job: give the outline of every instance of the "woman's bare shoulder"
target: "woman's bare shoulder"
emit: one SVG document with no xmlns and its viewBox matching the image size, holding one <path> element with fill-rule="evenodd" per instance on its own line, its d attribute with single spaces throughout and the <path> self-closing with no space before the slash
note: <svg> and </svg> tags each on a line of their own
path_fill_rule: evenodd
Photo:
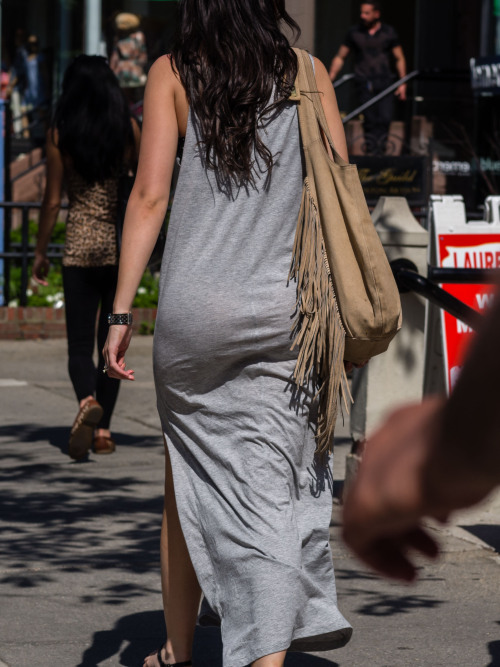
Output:
<svg viewBox="0 0 500 667">
<path fill-rule="evenodd" d="M 157 59 L 152 66 L 149 72 L 144 101 L 145 116 L 151 117 L 155 109 L 159 111 L 158 122 L 163 122 L 164 110 L 168 108 L 174 109 L 180 136 L 185 136 L 189 107 L 185 90 L 181 82 L 170 55 L 164 55 Z"/>
<path fill-rule="evenodd" d="M 315 76 L 318 83 L 321 81 L 326 83 L 326 79 L 331 84 L 328 73 L 325 66 L 321 60 L 314 56 L 313 56 Z"/>
<path fill-rule="evenodd" d="M 148 84 L 151 80 L 156 84 L 164 85 L 170 87 L 170 86 L 182 88 L 179 76 L 176 70 L 172 56 L 169 54 L 160 56 L 153 64 L 149 71 L 148 80 Z"/>
</svg>

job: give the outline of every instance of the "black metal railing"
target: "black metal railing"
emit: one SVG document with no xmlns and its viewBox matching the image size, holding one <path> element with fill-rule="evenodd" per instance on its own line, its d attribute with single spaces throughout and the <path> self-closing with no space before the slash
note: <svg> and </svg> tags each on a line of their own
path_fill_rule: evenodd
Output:
<svg viewBox="0 0 500 667">
<path fill-rule="evenodd" d="M 348 123 L 376 105 L 386 98 L 393 95 L 400 86 L 409 82 L 460 83 L 470 82 L 470 73 L 466 70 L 448 70 L 436 68 L 415 70 L 392 82 L 384 89 L 365 102 L 346 114 L 342 119 L 344 125 Z M 407 140 L 412 116 L 416 114 L 416 107 L 409 102 L 423 101 L 424 97 L 408 96 L 404 121 L 405 127 L 404 136 L 393 137 L 389 135 L 383 136 L 367 133 L 364 126 L 358 137 L 351 137 L 349 142 L 350 146 L 358 144 L 358 149 L 361 148 L 361 154 L 374 157 L 382 157 L 392 154 L 407 153 L 410 147 Z M 346 75 L 337 82 L 341 85 L 356 80 L 355 75 Z M 333 85 L 337 89 L 336 80 Z"/>
<path fill-rule="evenodd" d="M 463 322 L 475 331 L 479 326 L 483 316 L 478 312 L 443 289 L 436 283 L 459 284 L 494 284 L 498 282 L 499 274 L 497 270 L 489 269 L 475 269 L 428 267 L 428 278 L 420 275 L 414 263 L 406 259 L 401 259 L 391 262 L 391 267 L 400 292 L 414 292 L 422 296 L 435 305 Z"/>
<path fill-rule="evenodd" d="M 11 300 L 10 287 L 10 278 L 11 262 L 19 263 L 21 268 L 20 285 L 19 291 L 16 295 L 19 299 L 19 306 L 27 306 L 29 281 L 30 277 L 30 260 L 34 259 L 35 253 L 35 246 L 30 243 L 30 210 L 41 210 L 42 202 L 0 202 L 0 208 L 5 211 L 4 230 L 4 249 L 0 254 L 0 260 L 4 262 L 3 281 L 3 287 L 4 305 Z M 13 210 L 20 210 L 22 214 L 21 223 L 21 242 L 13 243 L 11 239 L 11 214 Z M 49 259 L 62 260 L 64 244 L 49 243 L 46 255 Z M 154 265 L 151 261 L 148 266 L 151 271 L 159 269 L 160 259 L 157 266 L 153 269 Z M 62 210 L 66 210 L 68 206 L 67 202 L 60 205 Z M 167 208 L 167 217 L 172 207 L 171 200 Z"/>
<path fill-rule="evenodd" d="M 362 113 L 367 109 L 370 108 L 385 98 L 390 95 L 402 85 L 422 75 L 422 71 L 417 70 L 412 71 L 412 72 L 392 83 L 389 86 L 369 100 L 361 105 L 345 116 L 343 117 L 342 122 L 345 124 Z"/>
<path fill-rule="evenodd" d="M 337 90 L 348 82 L 354 79 L 356 75 L 352 74 L 346 74 L 341 77 L 333 82 L 333 88 Z"/>
<path fill-rule="evenodd" d="M 40 210 L 42 202 L 0 202 L 0 208 L 5 211 L 4 251 L 0 253 L 0 260 L 4 260 L 4 273 L 3 278 L 4 290 L 4 303 L 8 303 L 10 299 L 10 274 L 11 262 L 19 262 L 21 267 L 21 275 L 19 295 L 19 306 L 27 306 L 27 292 L 29 285 L 29 261 L 34 258 L 34 246 L 30 245 L 29 232 L 29 215 L 31 210 Z M 20 210 L 22 214 L 21 225 L 21 243 L 11 243 L 11 214 L 12 210 Z M 47 257 L 51 259 L 62 259 L 63 245 L 51 243 L 48 248 Z M 60 208 L 68 208 L 64 204 Z"/>
<path fill-rule="evenodd" d="M 379 102 L 386 97 L 390 95 L 402 85 L 412 80 L 444 82 L 457 81 L 470 81 L 470 73 L 465 70 L 447 70 L 436 68 L 428 69 L 414 70 L 403 77 L 393 82 L 382 91 L 366 102 L 356 108 L 345 116 L 342 120 L 344 124 L 351 120 Z M 339 82 L 344 83 L 355 78 L 355 75 L 345 75 Z M 346 76 L 351 78 L 345 79 Z"/>
<path fill-rule="evenodd" d="M 35 131 L 44 135 L 46 122 L 50 109 L 50 105 L 46 103 L 21 112 L 18 116 L 14 116 L 9 105 L 6 106 L 7 120 L 6 127 L 12 129 L 12 135 L 16 137 L 21 137 L 25 132 L 31 135 Z M 17 125 L 21 122 L 21 128 L 19 132 L 15 132 L 15 125 Z"/>
</svg>

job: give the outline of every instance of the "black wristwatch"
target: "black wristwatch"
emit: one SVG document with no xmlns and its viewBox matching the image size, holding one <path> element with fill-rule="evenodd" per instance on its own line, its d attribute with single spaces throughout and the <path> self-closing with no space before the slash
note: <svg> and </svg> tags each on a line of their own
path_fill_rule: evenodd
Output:
<svg viewBox="0 0 500 667">
<path fill-rule="evenodd" d="M 133 317 L 131 312 L 123 314 L 111 314 L 113 313 L 108 314 L 108 325 L 131 325 L 133 321 Z"/>
</svg>

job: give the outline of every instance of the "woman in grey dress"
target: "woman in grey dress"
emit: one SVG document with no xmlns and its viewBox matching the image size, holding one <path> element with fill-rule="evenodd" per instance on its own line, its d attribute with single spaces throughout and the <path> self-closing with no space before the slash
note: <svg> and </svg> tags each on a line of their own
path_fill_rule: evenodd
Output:
<svg viewBox="0 0 500 667">
<path fill-rule="evenodd" d="M 165 213 L 178 139 L 186 139 L 161 273 L 160 294 L 154 344 L 154 366 L 159 410 L 166 444 L 166 487 L 161 544 L 163 596 L 168 639 L 158 652 L 145 659 L 144 666 L 190 665 L 195 622 L 221 625 L 224 667 L 282 667 L 287 650 L 328 650 L 345 645 L 353 631 L 338 610 L 329 538 L 332 497 L 330 461 L 315 457 L 313 393 L 306 387 L 298 396 L 291 383 L 297 352 L 291 350 L 291 330 L 296 302 L 296 286 L 287 282 L 301 197 L 303 175 L 297 109 L 290 97 L 297 69 L 297 59 L 279 26 L 284 22 L 298 29 L 285 10 L 284 0 L 181 0 L 179 36 L 172 54 L 159 59 L 151 69 L 145 95 L 143 131 L 138 171 L 126 214 L 114 314 L 127 314 Z M 131 336 L 131 326 L 111 325 L 104 355 L 112 377 L 134 380 L 124 358 Z M 347 158 L 344 134 L 332 86 L 324 66 L 314 58 L 317 83 L 337 150 Z"/>
</svg>

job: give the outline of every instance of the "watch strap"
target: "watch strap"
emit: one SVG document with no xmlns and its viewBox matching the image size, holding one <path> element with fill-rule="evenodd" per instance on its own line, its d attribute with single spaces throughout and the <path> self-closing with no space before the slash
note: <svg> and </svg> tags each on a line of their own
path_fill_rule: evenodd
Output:
<svg viewBox="0 0 500 667">
<path fill-rule="evenodd" d="M 133 317 L 131 312 L 127 313 L 117 314 L 112 313 L 108 314 L 108 325 L 131 325 L 133 321 Z"/>
</svg>

